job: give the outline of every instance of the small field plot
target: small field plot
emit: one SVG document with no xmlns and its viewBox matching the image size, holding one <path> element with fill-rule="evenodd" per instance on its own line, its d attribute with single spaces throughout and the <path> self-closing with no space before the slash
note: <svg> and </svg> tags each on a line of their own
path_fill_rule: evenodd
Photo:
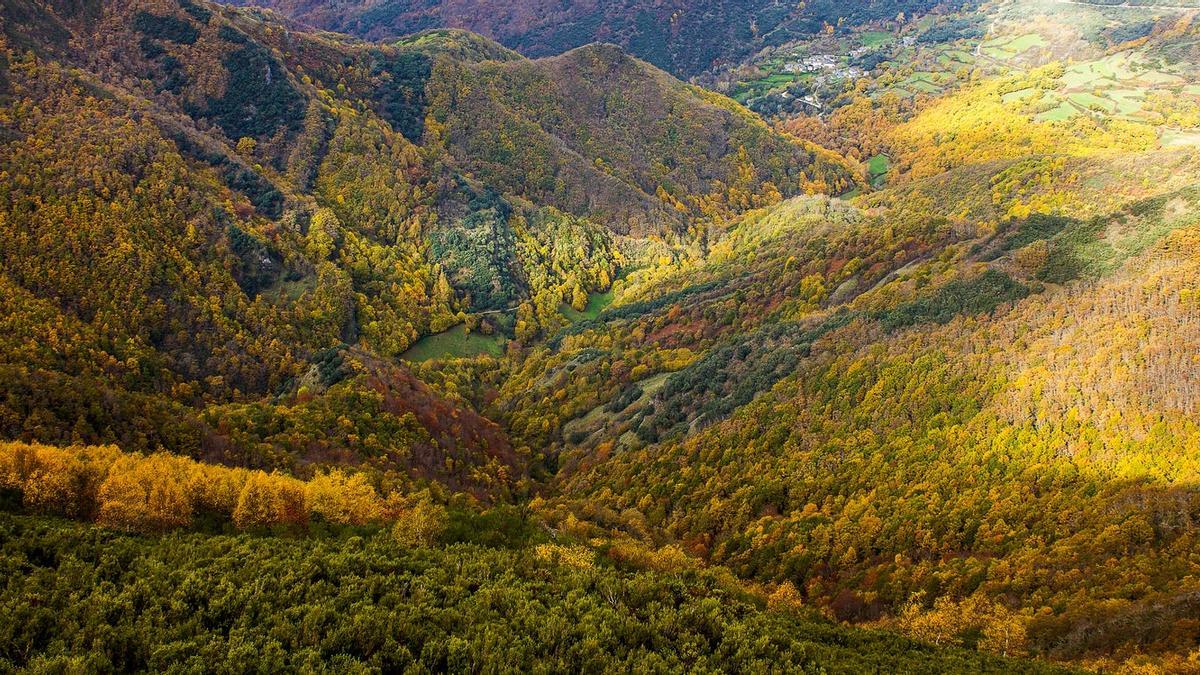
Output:
<svg viewBox="0 0 1200 675">
<path fill-rule="evenodd" d="M 1181 84 L 1185 81 L 1181 76 L 1164 72 L 1151 70 L 1140 74 L 1137 78 L 1142 82 L 1152 85 L 1167 86 Z"/>
<path fill-rule="evenodd" d="M 1169 129 L 1163 131 L 1160 141 L 1161 145 L 1166 148 L 1189 146 L 1200 146 L 1200 131 L 1184 131 Z"/>
<path fill-rule="evenodd" d="M 943 91 L 942 87 L 934 83 L 926 76 L 914 75 L 900 84 L 905 88 L 920 93 L 937 94 Z"/>
<path fill-rule="evenodd" d="M 1131 115 L 1140 111 L 1145 100 L 1145 90 L 1139 89 L 1121 89 L 1119 90 L 1112 90 L 1105 92 L 1108 97 L 1112 99 L 1116 106 L 1116 113 L 1123 115 Z"/>
<path fill-rule="evenodd" d="M 466 325 L 458 325 L 444 332 L 424 337 L 402 354 L 401 358 L 408 361 L 417 362 L 437 359 L 468 358 L 485 354 L 495 356 L 503 354 L 506 338 L 501 335 L 486 335 L 468 331 Z"/>
<path fill-rule="evenodd" d="M 1066 120 L 1071 118 L 1080 113 L 1079 109 L 1067 101 L 1063 101 L 1056 107 L 1040 113 L 1036 116 L 1036 120 L 1049 122 Z"/>
<path fill-rule="evenodd" d="M 879 31 L 867 31 L 862 34 L 862 42 L 863 46 L 872 49 L 889 43 L 894 42 L 895 38 L 893 34 L 889 32 Z"/>
<path fill-rule="evenodd" d="M 587 304 L 583 311 L 577 311 L 568 305 L 564 304 L 560 307 L 561 313 L 573 322 L 588 319 L 594 319 L 613 301 L 613 293 L 611 290 L 604 293 L 593 293 L 589 295 Z"/>
<path fill-rule="evenodd" d="M 1010 92 L 1003 94 L 1001 98 L 1004 103 L 1009 103 L 1025 99 L 1032 95 L 1036 90 L 1031 87 L 1030 87 L 1019 90 Z"/>
<path fill-rule="evenodd" d="M 1091 93 L 1086 93 L 1079 92 L 1069 94 L 1069 100 L 1073 103 L 1083 108 L 1108 113 L 1113 113 L 1116 109 L 1116 104 L 1110 98 L 1101 97 Z"/>
<path fill-rule="evenodd" d="M 1035 33 L 1023 34 L 1025 35 L 999 37 L 982 43 L 981 48 L 983 54 L 993 59 L 1002 60 L 1016 57 L 1033 48 L 1045 47 L 1047 43 L 1044 37 Z"/>
<path fill-rule="evenodd" d="M 891 159 L 886 155 L 880 154 L 869 159 L 866 163 L 868 178 L 872 186 L 877 187 L 881 186 L 886 175 L 890 168 Z"/>
</svg>

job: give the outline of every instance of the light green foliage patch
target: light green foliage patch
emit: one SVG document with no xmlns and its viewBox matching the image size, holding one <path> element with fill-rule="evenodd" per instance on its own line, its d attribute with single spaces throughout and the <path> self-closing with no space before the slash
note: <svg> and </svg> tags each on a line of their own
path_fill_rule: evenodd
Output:
<svg viewBox="0 0 1200 675">
<path fill-rule="evenodd" d="M 862 34 L 862 40 L 863 46 L 870 48 L 875 48 L 894 41 L 894 37 L 890 32 L 878 31 L 869 31 Z"/>
<path fill-rule="evenodd" d="M 602 293 L 593 293 L 589 295 L 587 303 L 583 311 L 578 311 L 568 305 L 562 305 L 560 309 L 564 316 L 573 322 L 597 318 L 603 309 L 612 303 L 614 294 L 612 290 Z"/>
<path fill-rule="evenodd" d="M 416 362 L 438 359 L 467 358 L 486 354 L 494 356 L 502 355 L 506 339 L 500 335 L 489 335 L 468 331 L 465 325 L 458 325 L 440 333 L 424 337 L 402 354 L 401 359 Z"/>
<path fill-rule="evenodd" d="M 1098 108 L 1104 112 L 1109 113 L 1113 112 L 1115 105 L 1110 99 L 1097 96 L 1091 93 L 1082 92 L 1080 93 L 1073 93 L 1068 95 L 1069 100 L 1078 105 L 1089 109 Z"/>
<path fill-rule="evenodd" d="M 1080 113 L 1079 110 L 1068 102 L 1064 101 L 1054 108 L 1043 112 L 1036 116 L 1039 121 L 1061 121 L 1069 119 Z"/>
<path fill-rule="evenodd" d="M 1047 43 L 1044 37 L 1035 33 L 1016 36 L 1005 36 L 986 41 L 982 45 L 982 52 L 993 59 L 1002 60 L 1015 57 L 1033 48 L 1045 47 Z"/>
<path fill-rule="evenodd" d="M 1002 95 L 1002 102 L 1007 103 L 1027 98 L 1036 91 L 1033 87 L 1030 87 L 1007 93 Z"/>
</svg>

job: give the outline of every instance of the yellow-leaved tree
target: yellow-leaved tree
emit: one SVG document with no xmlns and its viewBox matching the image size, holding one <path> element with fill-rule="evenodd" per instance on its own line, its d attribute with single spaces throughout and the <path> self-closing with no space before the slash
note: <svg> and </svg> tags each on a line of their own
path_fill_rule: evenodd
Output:
<svg viewBox="0 0 1200 675">
<path fill-rule="evenodd" d="M 398 542 L 407 546 L 429 546 L 436 542 L 445 530 L 448 523 L 448 515 L 445 507 L 432 501 L 427 491 L 409 498 L 408 503 L 400 512 L 393 528 L 393 535 Z"/>
<path fill-rule="evenodd" d="M 258 471 L 251 474 L 243 487 L 233 514 L 233 522 L 238 529 L 245 530 L 265 528 L 283 525 L 301 526 L 307 523 L 308 517 L 305 501 L 304 485 L 298 480 L 277 474 L 268 474 Z"/>
<path fill-rule="evenodd" d="M 117 529 L 142 532 L 158 532 L 190 524 L 192 516 L 192 506 L 186 487 L 185 461 L 161 453 L 144 458 L 134 455 L 122 457 L 113 463 L 104 482 L 99 486 L 98 499 L 99 506 L 98 521 L 102 524 Z"/>
</svg>

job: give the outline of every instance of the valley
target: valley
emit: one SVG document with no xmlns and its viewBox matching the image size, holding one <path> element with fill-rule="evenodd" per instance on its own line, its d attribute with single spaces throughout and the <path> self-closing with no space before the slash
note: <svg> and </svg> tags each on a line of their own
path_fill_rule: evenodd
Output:
<svg viewBox="0 0 1200 675">
<path fill-rule="evenodd" d="M 407 4 L 271 0 L 263 8 L 194 0 L 5 0 L 0 17 L 0 570 L 0 614 L 18 618 L 0 630 L 0 671 L 319 670 L 366 672 L 761 672 L 1195 672 L 1200 666 L 1200 365 L 1200 10 L 1173 4 L 1002 0 L 960 3 L 495 3 L 479 0 Z"/>
</svg>

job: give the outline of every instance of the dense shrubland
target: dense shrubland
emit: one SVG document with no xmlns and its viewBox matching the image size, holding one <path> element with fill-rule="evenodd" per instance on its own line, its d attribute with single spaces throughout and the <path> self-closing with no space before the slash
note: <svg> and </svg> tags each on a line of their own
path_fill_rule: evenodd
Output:
<svg viewBox="0 0 1200 675">
<path fill-rule="evenodd" d="M 507 537 L 504 544 L 454 543 L 444 547 L 415 546 L 369 530 L 340 532 L 316 539 L 178 533 L 150 538 L 127 536 L 55 520 L 0 514 L 0 606 L 9 619 L 0 630 L 0 664 L 37 670 L 244 669 L 248 664 L 267 669 L 410 670 L 418 672 L 654 670 L 664 672 L 719 669 L 845 672 L 895 668 L 944 672 L 1053 672 L 1046 666 L 956 650 L 938 649 L 889 634 L 845 629 L 790 604 L 782 593 L 765 612 L 762 599 L 741 589 L 726 573 L 665 566 L 651 557 L 600 555 L 590 547 Z M 514 531 L 512 520 L 471 523 L 475 533 Z"/>
</svg>

